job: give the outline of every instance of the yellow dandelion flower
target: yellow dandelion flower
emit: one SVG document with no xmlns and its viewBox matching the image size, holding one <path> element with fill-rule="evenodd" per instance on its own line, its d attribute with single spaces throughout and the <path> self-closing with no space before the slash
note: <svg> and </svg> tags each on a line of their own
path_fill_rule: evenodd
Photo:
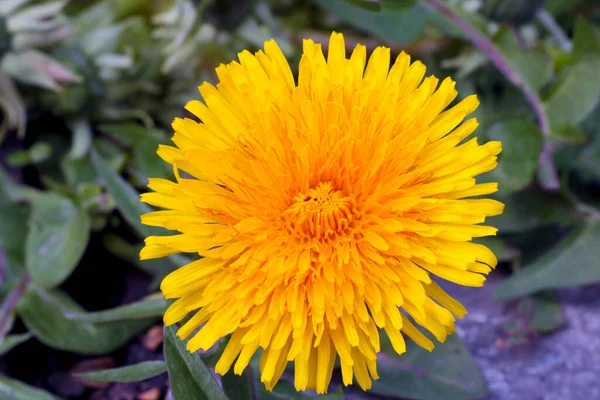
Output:
<svg viewBox="0 0 600 400">
<path fill-rule="evenodd" d="M 471 238 L 496 234 L 496 228 L 480 225 L 486 217 L 502 213 L 503 204 L 491 199 L 468 199 L 497 191 L 497 183 L 476 184 L 475 176 L 494 169 L 502 145 L 497 141 L 478 145 L 476 138 L 464 141 L 477 127 L 476 119 L 462 120 L 478 106 L 477 96 L 470 96 L 448 108 L 457 95 L 454 80 L 424 77 L 426 66 L 402 52 L 390 68 L 390 49 L 378 46 L 367 61 L 366 47 L 358 44 L 348 59 L 342 34 L 332 33 L 326 58 L 320 45 L 305 39 L 297 83 L 285 58 L 274 41 L 265 42 L 264 51 L 239 53 L 239 61 L 217 67 L 217 87 L 204 83 L 199 88 L 204 101 L 192 100 L 185 108 L 200 119 L 176 118 L 173 123 L 175 147 L 161 146 L 157 154 L 174 167 L 177 182 L 150 178 L 150 193 L 142 194 L 142 201 L 163 209 L 142 216 L 142 223 L 180 232 L 171 236 L 150 236 L 140 254 L 143 260 L 182 252 L 197 253 L 201 258 L 169 274 L 160 285 L 165 298 L 176 299 L 163 318 L 168 326 L 194 313 L 177 331 L 181 339 L 189 338 L 187 350 L 209 349 L 220 339 L 232 334 L 215 370 L 222 375 L 232 368 L 240 375 L 260 347 L 261 380 L 270 391 L 290 361 L 294 363 L 296 389 L 326 393 L 338 355 L 344 385 L 352 384 L 354 379 L 366 391 L 377 377 L 376 363 L 382 329 L 399 355 L 405 351 L 405 335 L 429 351 L 435 346 L 411 321 L 428 330 L 441 343 L 455 330 L 455 317 L 464 317 L 466 309 L 437 285 L 431 275 L 465 286 L 482 286 L 486 275 L 497 263 L 495 255 L 483 245 L 472 243 Z"/>
</svg>

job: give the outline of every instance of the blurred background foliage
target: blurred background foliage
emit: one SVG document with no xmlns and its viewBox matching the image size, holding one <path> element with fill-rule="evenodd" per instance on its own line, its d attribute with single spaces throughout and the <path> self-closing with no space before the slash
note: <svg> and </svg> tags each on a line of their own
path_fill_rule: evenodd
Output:
<svg viewBox="0 0 600 400">
<path fill-rule="evenodd" d="M 429 73 L 455 77 L 461 97 L 476 93 L 480 99 L 478 136 L 483 140 L 502 140 L 504 148 L 498 168 L 483 179 L 501 183 L 496 197 L 506 203 L 506 212 L 490 221 L 501 230 L 498 237 L 481 240 L 495 251 L 502 263 L 499 273 L 507 277 L 491 295 L 500 300 L 516 299 L 526 321 L 504 327 L 515 345 L 528 334 L 543 335 L 561 327 L 561 304 L 548 294 L 548 290 L 600 282 L 600 48 L 600 4 L 594 0 L 218 0 L 1 0 L 0 5 L 0 231 L 0 397 L 13 399 L 102 398 L 248 399 L 303 398 L 284 380 L 269 394 L 251 371 L 240 377 L 213 378 L 210 371 L 224 344 L 199 356 L 187 354 L 171 328 L 163 330 L 160 319 L 166 305 L 156 289 L 165 274 L 188 261 L 182 256 L 142 263 L 137 260 L 142 238 L 155 230 L 141 225 L 138 217 L 148 209 L 138 201 L 149 177 L 169 177 L 173 174 L 155 154 L 158 143 L 169 143 L 171 119 L 181 114 L 186 101 L 199 97 L 197 86 L 204 80 L 215 82 L 214 67 L 234 59 L 241 49 L 257 50 L 266 39 L 275 38 L 295 69 L 301 54 L 301 38 L 310 37 L 326 46 L 331 30 L 344 32 L 349 49 L 358 43 L 390 46 L 394 55 L 404 50 L 427 64 Z M 455 334 L 431 354 L 414 346 L 401 358 L 383 344 L 379 375 L 371 394 L 389 397 L 423 399 L 465 399 L 485 397 L 487 386 L 465 346 Z M 334 379 L 329 399 L 361 394 Z M 167 383 L 167 367 L 173 376 Z"/>
</svg>

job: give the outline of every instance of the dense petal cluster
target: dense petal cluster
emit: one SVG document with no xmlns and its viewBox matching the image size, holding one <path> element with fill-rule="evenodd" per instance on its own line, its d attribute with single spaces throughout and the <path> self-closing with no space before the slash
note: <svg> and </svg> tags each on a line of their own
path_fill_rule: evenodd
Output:
<svg viewBox="0 0 600 400">
<path fill-rule="evenodd" d="M 200 119 L 174 119 L 174 147 L 161 146 L 157 153 L 175 168 L 176 182 L 153 178 L 141 200 L 164 209 L 142 216 L 142 223 L 179 232 L 173 235 L 148 237 L 140 258 L 147 259 L 183 252 L 199 254 L 201 258 L 169 274 L 160 285 L 165 298 L 176 299 L 165 314 L 165 324 L 174 324 L 193 314 L 178 330 L 179 338 L 189 338 L 188 350 L 210 349 L 218 340 L 232 334 L 215 371 L 241 373 L 260 347 L 261 381 L 271 390 L 290 361 L 294 363 L 295 388 L 326 393 L 338 356 L 344 384 L 358 383 L 365 391 L 377 377 L 376 362 L 383 330 L 398 354 L 405 352 L 405 335 L 427 350 L 435 345 L 413 323 L 420 325 L 441 342 L 455 329 L 455 317 L 463 317 L 467 311 L 430 279 L 433 275 L 465 286 L 480 286 L 497 261 L 492 251 L 470 239 L 495 234 L 497 229 L 480 225 L 486 217 L 502 213 L 504 205 L 491 199 L 474 198 L 497 191 L 496 183 L 476 184 L 475 176 L 494 169 L 502 145 L 497 141 L 479 145 L 476 138 L 465 140 L 477 127 L 476 119 L 463 120 L 479 105 L 476 96 L 469 96 L 449 108 L 457 95 L 454 80 L 425 77 L 425 65 L 402 52 L 390 68 L 390 49 L 377 47 L 368 60 L 365 46 L 358 45 L 348 59 L 342 34 L 332 34 L 326 58 L 320 45 L 305 39 L 297 82 L 282 52 L 273 40 L 265 43 L 264 51 L 239 53 L 239 61 L 217 67 L 217 87 L 205 83 L 199 87 L 204 102 L 193 100 L 185 108 Z"/>
</svg>

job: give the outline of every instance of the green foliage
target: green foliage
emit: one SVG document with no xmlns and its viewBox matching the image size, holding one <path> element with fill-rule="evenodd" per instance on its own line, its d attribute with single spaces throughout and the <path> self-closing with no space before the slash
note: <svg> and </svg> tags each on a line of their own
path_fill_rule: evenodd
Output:
<svg viewBox="0 0 600 400">
<path fill-rule="evenodd" d="M 231 370 L 221 378 L 224 394 L 231 400 L 249 400 L 254 398 L 251 376 L 251 370 L 247 369 L 242 375 L 236 375 Z"/>
<path fill-rule="evenodd" d="M 507 61 L 522 79 L 525 85 L 534 90 L 540 89 L 550 78 L 552 73 L 552 65 L 548 56 L 544 49 L 540 48 L 533 49 L 529 51 L 524 51 L 517 42 L 515 35 L 510 31 L 508 27 L 503 26 L 494 38 L 494 43 L 498 48 Z"/>
<path fill-rule="evenodd" d="M 130 304 L 114 308 L 96 312 L 72 313 L 66 313 L 65 316 L 69 319 L 82 322 L 99 323 L 107 323 L 121 321 L 136 320 L 162 316 L 167 308 L 168 302 L 162 298 L 149 298 Z"/>
<path fill-rule="evenodd" d="M 0 375 L 0 398 L 14 400 L 61 400 L 60 398 L 52 395 L 47 392 L 22 383 L 22 382 Z"/>
<path fill-rule="evenodd" d="M 78 373 L 77 376 L 86 380 L 98 382 L 134 382 L 144 380 L 166 372 L 166 364 L 162 361 L 148 361 L 137 364 L 118 368 L 82 373 Z"/>
<path fill-rule="evenodd" d="M 428 73 L 456 78 L 460 99 L 473 92 L 480 98 L 478 141 L 499 140 L 503 145 L 498 167 L 481 180 L 499 182 L 500 190 L 493 196 L 507 205 L 503 214 L 487 221 L 499 229 L 498 237 L 478 239 L 496 254 L 502 271 L 512 271 L 493 294 L 499 299 L 518 299 L 518 317 L 503 327 L 509 343 L 519 343 L 560 328 L 565 323 L 561 303 L 549 295 L 549 290 L 600 282 L 597 244 L 600 239 L 600 105 L 600 20 L 589 10 L 598 8 L 593 0 L 576 0 L 463 2 L 440 0 L 250 0 L 237 2 L 177 0 L 105 0 L 83 1 L 1 0 L 0 5 L 0 281 L 0 354 L 19 352 L 35 340 L 52 349 L 78 354 L 110 356 L 152 325 L 157 324 L 169 303 L 155 292 L 165 274 L 192 260 L 180 255 L 140 262 L 141 239 L 164 231 L 140 224 L 140 216 L 153 209 L 140 201 L 149 177 L 173 179 L 173 170 L 156 156 L 157 145 L 170 143 L 172 118 L 181 116 L 185 102 L 200 97 L 196 87 L 204 81 L 215 83 L 214 67 L 233 59 L 241 49 L 255 50 L 265 40 L 275 37 L 294 68 L 300 58 L 302 37 L 327 38 L 333 29 L 345 34 L 350 49 L 355 43 L 391 46 L 393 57 L 403 50 L 427 63 Z M 227 341 L 201 355 L 189 354 L 170 326 L 165 329 L 164 362 L 156 361 L 78 374 L 82 380 L 108 382 L 131 382 L 152 377 L 168 369 L 174 399 L 258 400 L 277 399 L 302 400 L 309 396 L 297 392 L 285 375 L 271 393 L 261 383 L 255 359 L 241 377 L 231 373 L 216 379 L 211 372 Z M 422 399 L 464 399 L 485 397 L 486 385 L 466 346 L 454 334 L 430 353 L 409 342 L 406 355 L 395 356 L 384 334 L 378 366 L 380 377 L 370 393 L 376 396 Z M 76 301 L 89 287 L 79 287 L 79 272 L 97 262 L 102 266 L 119 261 L 127 272 L 150 276 L 151 282 L 137 297 L 115 298 L 115 287 L 106 284 L 103 305 L 88 312 Z M 0 399 L 58 399 L 52 394 L 10 377 L 0 376 Z M 357 388 L 333 384 L 324 399 L 337 400 L 364 396 Z M 547 189 L 555 171 L 560 188 Z"/>
<path fill-rule="evenodd" d="M 20 344 L 25 342 L 33 336 L 29 333 L 25 333 L 23 334 L 18 334 L 10 335 L 6 336 L 0 344 L 0 356 L 8 352 L 13 348 Z"/>
<path fill-rule="evenodd" d="M 385 43 L 392 42 L 404 44 L 409 43 L 419 38 L 423 33 L 426 24 L 433 24 L 445 32 L 458 33 L 455 29 L 442 18 L 434 12 L 418 2 L 413 3 L 405 7 L 394 7 L 389 5 L 395 2 L 380 2 L 380 11 L 373 11 L 374 7 L 362 7 L 353 2 L 346 2 L 342 0 L 315 0 L 316 3 L 346 22 L 376 37 Z"/>
<path fill-rule="evenodd" d="M 205 399 L 216 400 L 228 400 L 227 396 L 223 392 L 200 357 L 193 355 L 187 351 L 185 342 L 176 337 L 177 326 L 165 327 L 165 344 L 164 351 L 171 384 L 171 389 L 175 398 L 183 400 L 201 400 Z"/>
<path fill-rule="evenodd" d="M 503 150 L 499 157 L 499 164 L 487 178 L 499 183 L 500 193 L 510 193 L 526 188 L 534 178 L 543 144 L 543 136 L 538 126 L 524 118 L 514 118 L 500 121 L 490 126 L 487 132 L 487 139 L 500 141 L 503 145 Z"/>
<path fill-rule="evenodd" d="M 404 398 L 435 399 L 464 399 L 479 398 L 485 396 L 487 392 L 485 383 L 468 350 L 455 335 L 451 335 L 444 344 L 437 344 L 435 350 L 431 353 L 411 342 L 407 344 L 407 352 L 401 356 L 397 356 L 386 336 L 382 336 L 382 352 L 378 358 L 378 372 L 381 378 L 374 382 L 372 391 L 380 395 Z"/>
<path fill-rule="evenodd" d="M 84 310 L 65 294 L 59 291 L 48 291 L 32 286 L 26 292 L 19 304 L 18 313 L 27 327 L 37 339 L 51 347 L 58 349 L 76 352 L 83 354 L 106 354 L 118 348 L 138 333 L 149 326 L 152 320 L 136 320 L 117 322 L 110 324 L 95 324 L 70 320 L 64 315 L 71 313 L 80 313 Z"/>
<path fill-rule="evenodd" d="M 76 205 L 70 199 L 52 193 L 39 196 L 32 204 L 32 213 L 29 223 L 29 233 L 27 238 L 25 255 L 27 271 L 38 285 L 48 288 L 55 287 L 68 277 L 79 261 L 87 246 L 90 230 L 90 221 L 87 213 Z"/>
<path fill-rule="evenodd" d="M 600 278 L 600 267 L 597 261 L 599 256 L 597 243 L 600 239 L 600 221 L 592 221 L 575 229 L 554 248 L 522 271 L 507 279 L 495 292 L 496 298 L 505 299 L 513 298 L 536 292 L 542 289 L 560 288 L 599 282 Z"/>
</svg>

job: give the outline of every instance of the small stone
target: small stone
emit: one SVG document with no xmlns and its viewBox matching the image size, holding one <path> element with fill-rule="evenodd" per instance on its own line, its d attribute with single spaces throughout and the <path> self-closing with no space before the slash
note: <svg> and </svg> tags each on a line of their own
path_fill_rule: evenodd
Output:
<svg viewBox="0 0 600 400">
<path fill-rule="evenodd" d="M 163 328 L 162 326 L 154 326 L 147 332 L 143 339 L 143 343 L 147 350 L 156 350 L 162 343 L 164 339 Z"/>
<path fill-rule="evenodd" d="M 160 389 L 155 387 L 140 394 L 137 397 L 138 400 L 158 400 L 160 396 L 161 392 Z"/>
</svg>

